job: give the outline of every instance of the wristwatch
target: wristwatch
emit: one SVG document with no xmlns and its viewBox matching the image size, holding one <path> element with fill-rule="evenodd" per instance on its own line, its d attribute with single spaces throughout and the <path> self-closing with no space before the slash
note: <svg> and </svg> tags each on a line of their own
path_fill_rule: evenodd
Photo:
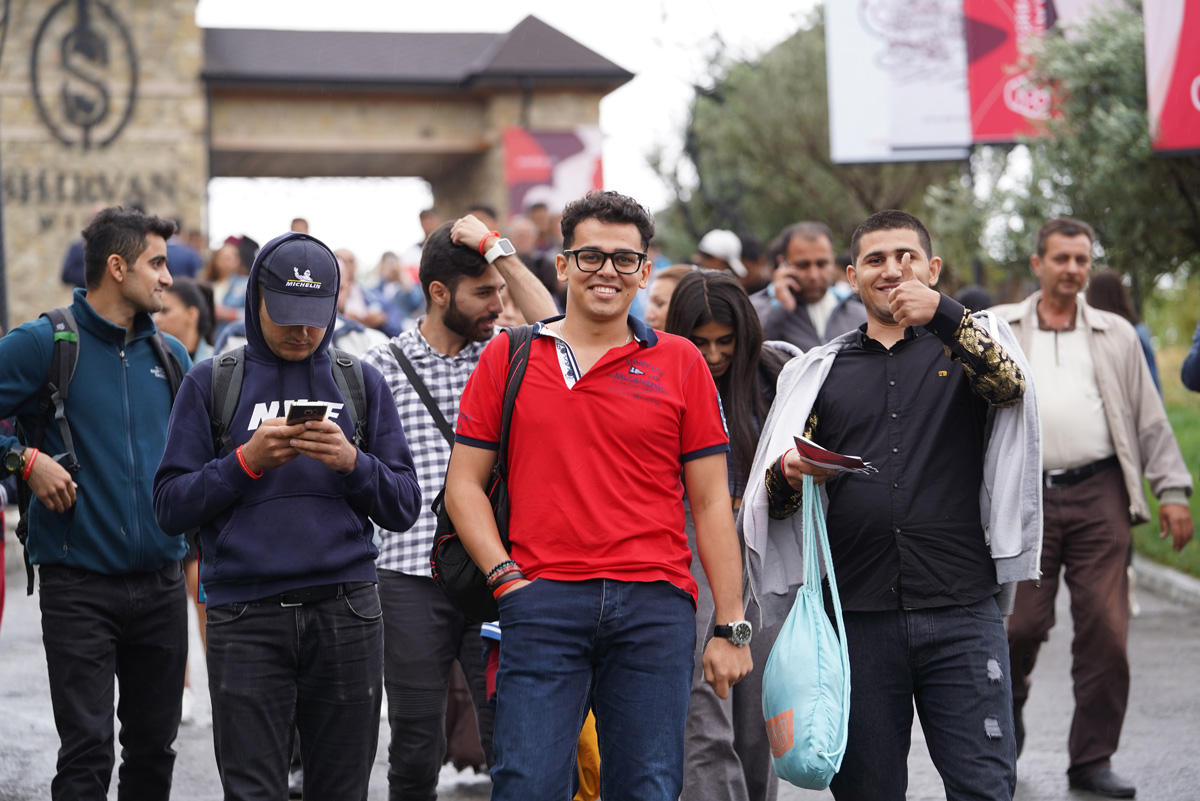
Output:
<svg viewBox="0 0 1200 801">
<path fill-rule="evenodd" d="M 19 473 L 23 468 L 25 464 L 25 449 L 19 445 L 6 451 L 3 457 L 3 468 L 10 473 Z"/>
<path fill-rule="evenodd" d="M 715 625 L 713 633 L 715 637 L 722 637 L 729 640 L 734 645 L 740 647 L 747 646 L 751 641 L 753 630 L 751 623 L 746 620 L 733 621 L 727 625 Z"/>
<path fill-rule="evenodd" d="M 483 254 L 488 264 L 492 264 L 497 259 L 503 256 L 509 256 L 515 254 L 515 249 L 511 243 L 507 238 L 499 238 L 492 247 Z"/>
</svg>

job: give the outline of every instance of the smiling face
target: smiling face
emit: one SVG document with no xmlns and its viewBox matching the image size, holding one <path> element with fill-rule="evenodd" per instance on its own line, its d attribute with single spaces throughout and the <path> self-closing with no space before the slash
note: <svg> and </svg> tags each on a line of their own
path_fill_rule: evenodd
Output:
<svg viewBox="0 0 1200 801">
<path fill-rule="evenodd" d="M 618 273 L 610 259 L 605 259 L 603 266 L 597 272 L 587 273 L 577 267 L 575 258 L 559 254 L 555 261 L 559 280 L 567 284 L 567 315 L 574 314 L 595 322 L 603 322 L 617 318 L 624 319 L 639 288 L 645 287 L 651 267 L 648 258 L 638 272 L 631 274 Z M 570 248 L 575 249 L 589 248 L 609 252 L 624 251 L 643 252 L 643 241 L 637 226 L 631 223 L 606 223 L 591 217 L 580 221 L 575 227 Z"/>
<path fill-rule="evenodd" d="M 1070 236 L 1059 233 L 1049 234 L 1045 241 L 1045 255 L 1031 257 L 1032 268 L 1040 280 L 1043 295 L 1065 304 L 1073 303 L 1076 295 L 1086 287 L 1092 264 L 1092 240 L 1085 234 Z"/>
<path fill-rule="evenodd" d="M 713 321 L 694 328 L 689 338 L 696 346 L 704 357 L 714 379 L 718 379 L 728 371 L 736 348 L 736 335 L 732 326 L 728 324 Z"/>
<path fill-rule="evenodd" d="M 901 259 L 906 253 L 910 255 L 913 277 L 927 286 L 934 287 L 940 274 L 941 258 L 929 258 L 922 247 L 917 231 L 905 228 L 872 231 L 862 236 L 859 245 L 859 255 L 856 263 L 848 268 L 847 277 L 852 287 L 859 295 L 868 316 L 885 325 L 895 325 L 889 304 L 889 295 L 902 281 Z"/>
<path fill-rule="evenodd" d="M 259 322 L 263 337 L 269 348 L 277 357 L 289 361 L 300 361 L 309 357 L 321 343 L 326 329 L 302 325 L 286 326 L 276 324 L 271 319 L 264 300 L 260 297 L 259 302 Z"/>
<path fill-rule="evenodd" d="M 133 263 L 127 266 L 121 286 L 122 297 L 137 311 L 151 313 L 159 311 L 163 307 L 165 291 L 172 285 L 173 281 L 167 265 L 167 253 L 165 241 L 162 237 L 155 234 L 147 234 L 145 238 L 145 247 Z"/>
</svg>

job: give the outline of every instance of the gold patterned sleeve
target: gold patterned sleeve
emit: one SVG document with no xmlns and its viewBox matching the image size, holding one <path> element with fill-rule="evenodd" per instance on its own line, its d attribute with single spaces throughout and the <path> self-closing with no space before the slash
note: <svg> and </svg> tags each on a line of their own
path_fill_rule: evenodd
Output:
<svg viewBox="0 0 1200 801">
<path fill-rule="evenodd" d="M 1020 368 L 1004 348 L 997 344 L 984 327 L 964 308 L 950 297 L 943 296 L 934 319 L 926 328 L 942 340 L 950 357 L 961 364 L 973 392 L 992 406 L 1005 407 L 1018 403 L 1025 392 L 1025 378 Z"/>
<path fill-rule="evenodd" d="M 768 501 L 768 515 L 773 519 L 785 519 L 796 513 L 802 506 L 802 492 L 793 488 L 784 476 L 781 465 L 782 455 L 766 470 L 765 483 Z M 803 435 L 809 439 L 813 439 L 816 432 L 817 416 L 814 411 L 809 418 Z"/>
</svg>

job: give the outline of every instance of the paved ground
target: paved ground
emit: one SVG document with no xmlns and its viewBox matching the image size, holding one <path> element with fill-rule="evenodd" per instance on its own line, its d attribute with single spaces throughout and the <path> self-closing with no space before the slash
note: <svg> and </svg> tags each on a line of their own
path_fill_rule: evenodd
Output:
<svg viewBox="0 0 1200 801">
<path fill-rule="evenodd" d="M 1141 615 L 1134 620 L 1130 643 L 1133 678 L 1132 700 L 1115 768 L 1138 781 L 1140 800 L 1185 801 L 1200 799 L 1200 763 L 1194 755 L 1200 727 L 1200 608 L 1141 590 Z M 3 623 L 0 627 L 0 801 L 47 798 L 58 744 L 50 711 L 36 599 L 24 596 L 24 576 L 10 567 Z M 1067 791 L 1065 742 L 1072 702 L 1068 676 L 1069 626 L 1063 621 L 1055 631 L 1040 660 L 1026 718 L 1028 732 L 1025 753 L 1019 764 L 1018 801 L 1083 801 L 1094 796 Z M 215 801 L 221 797 L 212 754 L 211 729 L 202 722 L 182 727 L 179 738 L 174 797 L 186 801 Z M 910 799 L 917 801 L 946 797 L 930 763 L 918 728 L 910 761 Z M 447 768 L 440 788 L 443 799 L 461 800 L 486 798 L 489 787 L 486 777 L 462 776 Z M 372 801 L 386 799 L 386 727 L 381 726 L 380 745 L 370 796 Z M 192 684 L 199 689 L 197 706 L 202 720 L 207 709 L 203 661 L 192 657 Z M 780 791 L 780 801 L 804 801 L 830 798 L 829 794 L 807 792 L 785 785 Z M 1059 620 L 1068 619 L 1064 597 L 1059 597 Z M 19 549 L 10 548 L 9 556 L 19 559 Z M 117 798 L 115 782 L 109 798 Z"/>
</svg>

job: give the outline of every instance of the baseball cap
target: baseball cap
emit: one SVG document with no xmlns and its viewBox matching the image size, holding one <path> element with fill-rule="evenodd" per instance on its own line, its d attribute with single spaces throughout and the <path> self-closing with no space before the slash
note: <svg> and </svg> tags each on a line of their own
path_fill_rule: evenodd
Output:
<svg viewBox="0 0 1200 801">
<path fill-rule="evenodd" d="M 732 231 L 721 229 L 714 229 L 706 233 L 699 242 L 697 248 L 700 252 L 726 262 L 737 276 L 742 277 L 747 276 L 747 271 L 740 259 L 741 251 L 741 242 L 737 235 Z"/>
<path fill-rule="evenodd" d="M 270 319 L 277 325 L 301 325 L 326 329 L 332 322 L 336 311 L 339 269 L 333 253 L 319 240 L 305 234 L 296 234 L 286 239 L 263 257 L 257 276 Z"/>
</svg>

